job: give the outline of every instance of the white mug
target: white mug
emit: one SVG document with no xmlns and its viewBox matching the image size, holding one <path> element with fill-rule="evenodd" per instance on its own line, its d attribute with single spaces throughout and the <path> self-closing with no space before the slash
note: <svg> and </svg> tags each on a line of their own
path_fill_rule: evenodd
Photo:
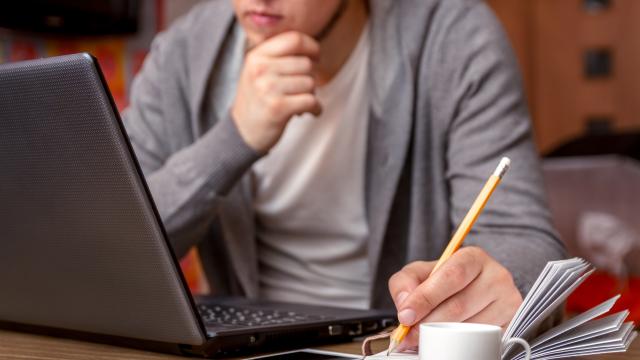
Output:
<svg viewBox="0 0 640 360">
<path fill-rule="evenodd" d="M 502 355 L 501 328 L 493 325 L 469 323 L 446 323 L 426 323 L 420 324 L 419 333 L 419 360 L 500 360 Z M 518 338 L 512 338 L 505 345 L 516 343 L 520 344 L 525 350 L 526 354 L 525 360 L 529 360 L 531 356 L 531 350 L 529 345 L 525 340 Z"/>
</svg>

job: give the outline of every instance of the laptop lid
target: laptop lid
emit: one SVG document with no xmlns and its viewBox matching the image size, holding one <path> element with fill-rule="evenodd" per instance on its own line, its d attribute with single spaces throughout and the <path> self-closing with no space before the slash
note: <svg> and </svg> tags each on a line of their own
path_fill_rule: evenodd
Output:
<svg viewBox="0 0 640 360">
<path fill-rule="evenodd" d="M 168 242 L 151 198 L 97 64 L 88 53 L 10 64 L 0 65 L 0 273 L 0 321 L 28 324 L 139 339 L 201 346 L 205 341 L 203 327 Z"/>
</svg>

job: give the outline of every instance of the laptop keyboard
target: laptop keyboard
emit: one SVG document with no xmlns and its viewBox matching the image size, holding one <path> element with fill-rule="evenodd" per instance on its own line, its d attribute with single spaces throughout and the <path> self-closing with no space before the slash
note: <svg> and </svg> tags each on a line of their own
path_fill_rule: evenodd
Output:
<svg viewBox="0 0 640 360">
<path fill-rule="evenodd" d="M 318 321 L 335 319 L 331 316 L 312 315 L 289 311 L 277 310 L 253 309 L 223 305 L 214 305 L 198 304 L 198 310 L 205 324 L 211 326 L 258 326 L 288 324 L 312 321 Z"/>
</svg>

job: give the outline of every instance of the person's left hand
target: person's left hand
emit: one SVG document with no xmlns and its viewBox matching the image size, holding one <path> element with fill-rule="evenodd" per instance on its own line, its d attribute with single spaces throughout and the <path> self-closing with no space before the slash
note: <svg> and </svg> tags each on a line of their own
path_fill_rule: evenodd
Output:
<svg viewBox="0 0 640 360">
<path fill-rule="evenodd" d="M 481 249 L 477 247 L 465 247 L 456 252 L 432 275 L 430 274 L 436 262 L 417 261 L 409 264 L 389 279 L 389 290 L 398 311 L 398 319 L 403 325 L 411 326 L 424 322 L 467 322 L 491 324 L 506 327 L 522 302 L 522 297 L 514 283 L 510 272 Z M 418 343 L 418 326 L 414 326 L 398 349 L 414 348 Z"/>
</svg>

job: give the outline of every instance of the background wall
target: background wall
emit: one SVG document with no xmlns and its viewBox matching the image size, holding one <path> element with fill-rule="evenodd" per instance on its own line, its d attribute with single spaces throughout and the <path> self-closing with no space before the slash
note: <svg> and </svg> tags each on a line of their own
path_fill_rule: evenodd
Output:
<svg viewBox="0 0 640 360">
<path fill-rule="evenodd" d="M 539 149 L 545 152 L 572 138 L 589 131 L 593 132 L 638 130 L 640 126 L 640 38 L 640 21 L 640 1 L 634 0 L 488 0 L 505 26 L 518 56 L 524 76 Z"/>
</svg>

